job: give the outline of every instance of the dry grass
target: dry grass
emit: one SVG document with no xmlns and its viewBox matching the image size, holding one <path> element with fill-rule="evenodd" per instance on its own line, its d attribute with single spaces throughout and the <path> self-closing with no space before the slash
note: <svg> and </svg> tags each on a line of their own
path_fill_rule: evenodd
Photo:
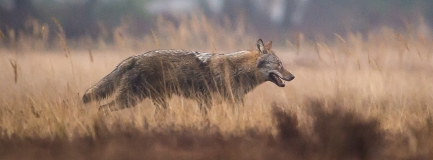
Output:
<svg viewBox="0 0 433 160">
<path fill-rule="evenodd" d="M 317 159 L 316 155 L 327 155 L 327 159 L 346 158 L 344 153 L 360 158 L 378 158 L 383 155 L 369 151 L 372 149 L 394 158 L 431 158 L 433 136 L 430 132 L 432 126 L 431 115 L 433 100 L 432 52 L 433 37 L 428 35 L 404 34 L 398 33 L 388 28 L 366 35 L 355 33 L 344 36 L 336 35 L 335 41 L 312 41 L 296 38 L 295 47 L 288 41 L 287 45 L 277 45 L 275 49 L 286 68 L 297 77 L 284 88 L 279 88 L 271 83 L 265 83 L 247 95 L 245 106 L 234 109 L 224 104 L 214 106 L 206 116 L 202 115 L 195 103 L 187 99 L 177 97 L 171 100 L 169 110 L 159 110 L 146 99 L 136 107 L 105 115 L 97 112 L 98 103 L 83 105 L 80 100 L 83 92 L 111 71 L 122 60 L 132 55 L 159 48 L 194 49 L 211 52 L 223 52 L 250 49 L 255 41 L 254 35 L 244 33 L 245 26 L 239 25 L 232 29 L 211 23 L 202 16 L 186 18 L 177 26 L 159 18 L 160 27 L 150 35 L 139 39 L 129 37 L 125 28 L 120 27 L 114 32 L 116 45 L 111 46 L 102 41 L 92 42 L 92 46 L 69 48 L 64 38 L 59 48 L 48 50 L 30 46 L 23 47 L 39 40 L 31 36 L 27 42 L 15 42 L 17 47 L 0 49 L 0 66 L 2 70 L 0 88 L 0 147 L 14 146 L 18 154 L 19 145 L 32 147 L 44 146 L 46 141 L 63 147 L 59 154 L 85 154 L 85 150 L 75 150 L 71 148 L 91 145 L 106 146 L 101 140 L 117 139 L 120 132 L 131 135 L 155 153 L 154 158 L 177 158 L 156 156 L 167 149 L 172 149 L 174 155 L 186 155 L 190 151 L 204 152 L 198 159 L 222 154 L 224 159 L 248 158 L 248 156 L 228 152 L 230 147 L 253 154 L 257 150 L 262 151 L 261 159 L 283 151 L 291 146 L 304 146 L 304 150 L 289 149 L 283 156 Z M 360 142 L 352 142 L 350 137 L 356 140 L 364 141 L 370 135 L 378 144 L 369 141 L 365 143 L 368 153 L 367 157 L 357 153 L 360 149 L 356 147 L 352 150 L 346 146 L 358 146 Z M 172 143 L 180 141 L 187 135 L 198 136 L 186 140 L 189 145 L 182 152 L 177 150 L 183 146 L 171 148 Z M 91 150 L 96 157 L 102 156 L 110 149 L 109 145 L 102 151 Z M 128 140 L 119 142 L 119 146 L 135 146 L 139 145 Z M 289 135 L 288 146 L 279 143 L 279 137 Z M 280 104 L 276 108 L 284 111 L 273 114 L 272 103 Z M 284 117 L 289 118 L 290 124 L 278 125 L 285 121 Z M 359 137 L 356 133 L 364 130 L 369 130 Z M 293 130 L 284 134 L 285 129 L 291 126 Z M 162 141 L 145 143 L 154 138 Z M 206 146 L 204 150 L 197 149 L 197 145 Z M 208 150 L 220 149 L 214 155 Z M 247 147 L 258 143 L 257 148 Z M 78 45 L 85 42 L 76 42 L 71 45 Z M 270 145 L 271 149 L 260 150 Z M 251 130 L 258 135 L 251 136 Z M 118 155 L 127 154 L 119 151 Z M 334 129 L 338 131 L 325 132 Z"/>
</svg>

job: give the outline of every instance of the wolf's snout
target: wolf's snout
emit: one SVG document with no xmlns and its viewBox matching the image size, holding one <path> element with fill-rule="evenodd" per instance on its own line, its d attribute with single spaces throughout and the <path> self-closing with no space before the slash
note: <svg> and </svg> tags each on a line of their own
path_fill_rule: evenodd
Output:
<svg viewBox="0 0 433 160">
<path fill-rule="evenodd" d="M 296 77 L 292 75 L 288 77 L 290 78 L 287 79 L 287 81 L 290 81 L 294 79 Z"/>
<path fill-rule="evenodd" d="M 283 77 L 281 77 L 282 79 L 286 81 L 290 81 L 294 79 L 295 77 L 291 74 L 289 74 Z"/>
</svg>

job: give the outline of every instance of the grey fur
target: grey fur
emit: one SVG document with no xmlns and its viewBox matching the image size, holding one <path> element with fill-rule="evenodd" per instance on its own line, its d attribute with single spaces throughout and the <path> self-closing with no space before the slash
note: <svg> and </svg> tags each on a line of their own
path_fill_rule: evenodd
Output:
<svg viewBox="0 0 433 160">
<path fill-rule="evenodd" d="M 143 54 L 130 57 L 123 61 L 110 73 L 99 82 L 85 92 L 82 102 L 87 103 L 93 100 L 101 100 L 114 93 L 117 88 L 118 94 L 114 101 L 101 106 L 100 109 L 117 110 L 135 106 L 140 101 L 145 98 L 151 98 L 156 105 L 163 107 L 167 107 L 167 101 L 173 94 L 196 100 L 200 106 L 210 106 L 213 94 L 220 96 L 227 101 L 234 104 L 243 102 L 243 96 L 260 84 L 266 81 L 271 81 L 281 87 L 285 86 L 271 77 L 277 75 L 278 77 L 288 81 L 294 78 L 292 74 L 283 68 L 278 58 L 270 49 L 271 43 L 267 47 L 259 39 L 257 51 L 243 51 L 225 54 L 214 54 L 183 50 L 162 50 L 150 51 Z"/>
</svg>

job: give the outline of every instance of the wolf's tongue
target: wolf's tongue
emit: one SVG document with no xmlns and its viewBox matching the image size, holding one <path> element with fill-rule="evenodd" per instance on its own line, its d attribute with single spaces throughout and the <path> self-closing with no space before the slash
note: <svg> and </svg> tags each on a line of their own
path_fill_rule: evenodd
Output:
<svg viewBox="0 0 433 160">
<path fill-rule="evenodd" d="M 272 78 L 276 81 L 277 85 L 281 87 L 285 86 L 284 82 L 277 76 L 279 75 L 273 74 L 272 73 Z"/>
</svg>

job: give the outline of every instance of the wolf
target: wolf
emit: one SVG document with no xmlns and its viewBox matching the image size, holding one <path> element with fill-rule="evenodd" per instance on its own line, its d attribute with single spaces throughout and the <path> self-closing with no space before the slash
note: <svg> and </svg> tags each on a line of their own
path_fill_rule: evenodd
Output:
<svg viewBox="0 0 433 160">
<path fill-rule="evenodd" d="M 201 109 L 208 108 L 212 106 L 212 99 L 215 95 L 232 104 L 243 104 L 245 95 L 259 85 L 267 81 L 272 82 L 281 88 L 285 86 L 284 81 L 290 81 L 295 78 L 291 73 L 284 68 L 280 60 L 271 48 L 272 46 L 272 40 L 265 44 L 260 38 L 257 42 L 257 49 L 222 54 L 218 53 L 208 53 L 184 50 L 158 50 L 150 51 L 140 55 L 132 56 L 124 60 L 111 72 L 84 93 L 82 100 L 85 103 L 106 98 L 117 91 L 117 95 L 114 100 L 99 107 L 100 110 L 106 110 L 113 111 L 135 106 L 137 103 L 146 98 L 150 98 L 156 106 L 167 108 L 167 100 L 174 95 L 196 100 Z"/>
</svg>

